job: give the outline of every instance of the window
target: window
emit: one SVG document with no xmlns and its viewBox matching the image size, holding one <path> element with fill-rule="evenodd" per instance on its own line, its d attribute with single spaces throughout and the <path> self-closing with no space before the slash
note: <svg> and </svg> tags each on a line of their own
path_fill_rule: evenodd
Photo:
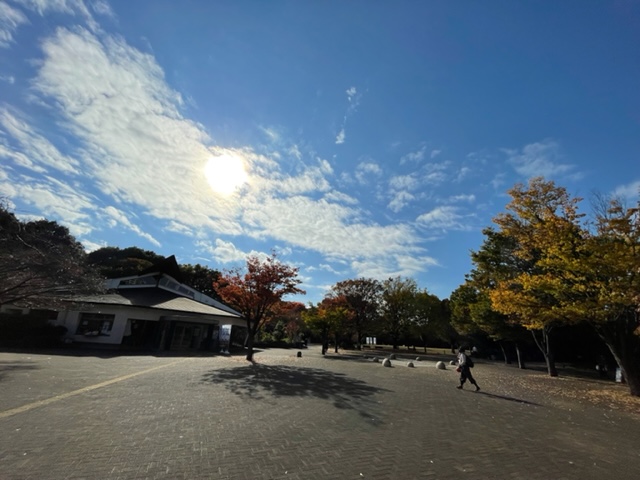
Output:
<svg viewBox="0 0 640 480">
<path fill-rule="evenodd" d="M 81 313 L 80 319 L 76 333 L 76 335 L 94 336 L 110 336 L 114 321 L 115 315 L 111 314 L 85 313 Z"/>
<path fill-rule="evenodd" d="M 155 286 L 157 280 L 152 276 L 145 277 L 140 277 L 129 279 L 119 281 L 119 287 L 128 286 Z"/>
</svg>

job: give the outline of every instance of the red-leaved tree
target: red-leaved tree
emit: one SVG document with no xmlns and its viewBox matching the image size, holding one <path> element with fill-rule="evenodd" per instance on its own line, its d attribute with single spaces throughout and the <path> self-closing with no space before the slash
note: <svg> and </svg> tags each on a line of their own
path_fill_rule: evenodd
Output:
<svg viewBox="0 0 640 480">
<path fill-rule="evenodd" d="M 301 282 L 298 276 L 298 269 L 280 262 L 273 252 L 272 255 L 263 260 L 256 256 L 248 256 L 246 263 L 246 269 L 235 269 L 224 271 L 218 280 L 214 283 L 214 287 L 224 302 L 242 314 L 246 321 L 248 333 L 247 345 L 248 351 L 246 359 L 253 362 L 254 347 L 253 349 L 255 336 L 276 311 L 285 296 L 293 294 L 303 294 L 307 292 L 297 287 Z"/>
</svg>

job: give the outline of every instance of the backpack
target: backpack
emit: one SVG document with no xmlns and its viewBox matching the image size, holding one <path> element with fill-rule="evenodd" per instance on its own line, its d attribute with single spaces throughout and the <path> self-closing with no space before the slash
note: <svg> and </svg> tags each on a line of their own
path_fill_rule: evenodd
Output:
<svg viewBox="0 0 640 480">
<path fill-rule="evenodd" d="M 470 356 L 466 356 L 466 364 L 469 368 L 473 368 L 474 367 L 474 363 Z"/>
</svg>

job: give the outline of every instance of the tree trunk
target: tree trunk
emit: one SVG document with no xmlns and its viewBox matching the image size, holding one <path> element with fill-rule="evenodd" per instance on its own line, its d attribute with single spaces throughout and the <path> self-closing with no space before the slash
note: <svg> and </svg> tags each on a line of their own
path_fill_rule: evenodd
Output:
<svg viewBox="0 0 640 480">
<path fill-rule="evenodd" d="M 535 333 L 535 330 L 531 330 L 534 340 L 536 344 L 542 353 L 545 359 L 549 376 L 553 377 L 557 377 L 558 375 L 554 357 L 550 344 L 550 340 L 549 335 L 552 327 L 546 327 L 546 326 L 541 329 L 542 337 L 538 338 Z"/>
<path fill-rule="evenodd" d="M 511 363 L 509 359 L 505 350 L 504 345 L 502 342 L 499 342 L 499 345 L 503 354 L 504 361 L 505 365 L 509 364 Z"/>
<path fill-rule="evenodd" d="M 254 336 L 255 334 L 249 330 L 249 336 L 248 334 L 246 345 L 247 343 L 247 351 L 246 360 L 252 362 L 253 364 L 254 346 Z"/>
<path fill-rule="evenodd" d="M 515 346 L 517 356 L 518 366 L 519 369 L 524 369 L 526 368 L 519 346 L 519 345 L 516 341 Z"/>
<path fill-rule="evenodd" d="M 598 334 L 604 341 L 614 357 L 621 370 L 632 396 L 640 396 L 640 336 L 634 334 L 638 324 L 637 313 L 632 313 L 620 318 L 614 322 L 610 322 L 604 325 L 596 325 L 595 327 Z"/>
</svg>

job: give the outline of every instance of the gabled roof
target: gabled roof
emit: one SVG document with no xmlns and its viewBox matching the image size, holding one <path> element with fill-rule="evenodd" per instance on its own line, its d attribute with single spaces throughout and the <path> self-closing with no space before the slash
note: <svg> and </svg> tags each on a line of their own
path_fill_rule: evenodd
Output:
<svg viewBox="0 0 640 480">
<path fill-rule="evenodd" d="M 174 254 L 157 262 L 150 267 L 141 271 L 137 276 L 142 276 L 151 273 L 155 273 L 166 274 L 172 277 L 180 283 L 184 283 L 184 278 L 182 274 Z"/>
<path fill-rule="evenodd" d="M 231 319 L 238 319 L 242 318 L 239 314 L 211 306 L 171 292 L 160 288 L 144 288 L 142 289 L 123 289 L 113 293 L 98 295 L 74 297 L 72 302 L 77 303 L 108 305 L 114 305 L 136 307 L 170 311 L 178 314 L 201 315 L 224 317 Z"/>
</svg>

